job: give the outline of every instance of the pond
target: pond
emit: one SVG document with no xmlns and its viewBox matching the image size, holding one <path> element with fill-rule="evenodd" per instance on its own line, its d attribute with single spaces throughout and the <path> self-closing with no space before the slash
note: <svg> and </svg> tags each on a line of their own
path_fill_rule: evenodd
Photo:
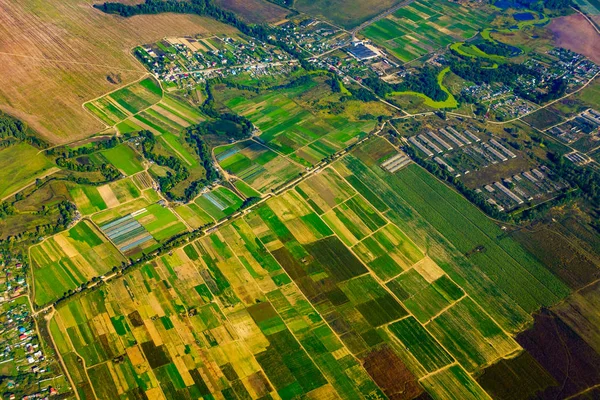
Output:
<svg viewBox="0 0 600 400">
<path fill-rule="evenodd" d="M 513 16 L 513 18 L 517 21 L 528 21 L 533 20 L 536 18 L 535 17 L 532 13 L 528 12 L 523 12 L 525 13 L 515 13 Z"/>
</svg>

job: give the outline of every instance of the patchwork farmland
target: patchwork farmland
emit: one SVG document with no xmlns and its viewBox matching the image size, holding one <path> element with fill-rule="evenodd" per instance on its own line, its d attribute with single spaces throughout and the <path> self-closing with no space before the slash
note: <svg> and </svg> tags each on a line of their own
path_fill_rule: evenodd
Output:
<svg viewBox="0 0 600 400">
<path fill-rule="evenodd" d="M 480 30 L 488 26 L 494 16 L 489 10 L 472 8 L 466 8 L 458 4 L 447 1 L 419 0 L 401 8 L 387 17 L 378 21 L 361 31 L 363 35 L 385 48 L 393 55 L 402 61 L 408 62 L 442 47 L 445 47 L 455 42 L 461 42 L 473 36 Z"/>
<path fill-rule="evenodd" d="M 511 335 L 531 321 L 530 312 L 540 306 L 552 304 L 567 294 L 566 287 L 509 238 L 497 239 L 496 228 L 472 206 L 413 164 L 391 174 L 378 165 L 398 153 L 383 139 L 372 139 L 349 155 L 290 189 L 195 241 L 151 261 L 110 283 L 106 290 L 94 291 L 59 307 L 51 323 L 52 334 L 65 361 L 79 354 L 86 362 L 75 367 L 79 393 L 93 392 L 112 397 L 157 393 L 169 397 L 235 392 L 257 397 L 269 394 L 282 397 L 336 395 L 346 398 L 392 395 L 402 388 L 412 399 L 426 390 L 435 398 L 487 398 L 486 392 L 472 376 L 494 364 L 524 351 Z M 229 216 L 242 202 L 234 193 L 221 186 L 176 210 L 186 220 L 198 219 L 197 226 Z M 143 224 L 143 209 L 99 225 L 113 243 L 123 237 L 130 241 L 145 240 L 153 228 Z M 465 257 L 473 242 L 485 243 L 486 253 Z M 500 276 L 499 291 L 490 284 L 489 273 Z M 107 338 L 99 346 L 93 338 L 101 333 Z M 428 196 L 422 200 L 413 201 L 417 195 Z M 446 210 L 436 217 L 433 210 Z M 496 264 L 502 259 L 504 272 Z M 138 304 L 155 304 L 150 309 Z M 157 215 L 157 204 L 150 212 Z"/>
<path fill-rule="evenodd" d="M 263 193 L 272 189 L 288 181 L 299 173 L 302 169 L 302 167 L 284 157 L 280 156 L 276 153 L 263 145 L 252 140 L 249 140 L 238 144 L 219 147 L 214 150 L 214 154 L 221 167 L 229 173 L 239 178 L 256 190 Z"/>
<path fill-rule="evenodd" d="M 200 113 L 192 107 L 163 93 L 161 86 L 154 78 L 146 78 L 140 81 L 108 94 L 98 99 L 85 103 L 84 107 L 102 121 L 106 126 L 115 127 L 119 133 L 127 133 L 147 129 L 157 135 L 170 133 L 177 134 L 187 127 L 204 119 Z"/>
<path fill-rule="evenodd" d="M 300 86 L 282 90 L 272 91 L 257 95 L 242 91 L 232 91 L 224 95 L 222 100 L 225 105 L 235 112 L 247 117 L 262 131 L 258 139 L 271 149 L 288 156 L 293 160 L 304 166 L 311 166 L 355 142 L 375 127 L 375 121 L 351 120 L 344 116 L 327 113 L 317 113 L 307 103 L 320 96 L 324 96 L 329 90 L 325 91 L 323 82 L 309 79 Z"/>
<path fill-rule="evenodd" d="M 124 259 L 114 246 L 105 239 L 89 221 L 82 221 L 71 229 L 46 240 L 40 244 L 31 248 L 31 258 L 33 266 L 35 303 L 41 305 L 55 301 L 68 291 L 72 291 L 92 278 L 107 273 L 112 267 L 121 263 Z"/>
</svg>

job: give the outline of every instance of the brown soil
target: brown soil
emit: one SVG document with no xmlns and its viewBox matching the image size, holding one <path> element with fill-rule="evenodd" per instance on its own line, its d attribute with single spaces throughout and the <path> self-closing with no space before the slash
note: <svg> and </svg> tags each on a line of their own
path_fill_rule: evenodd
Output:
<svg viewBox="0 0 600 400">
<path fill-rule="evenodd" d="M 167 14 L 135 17 L 127 19 L 112 15 L 107 15 L 91 7 L 91 2 L 84 0 L 50 0 L 39 2 L 15 0 L 0 1 L 0 92 L 0 109 L 21 118 L 52 143 L 64 143 L 87 137 L 103 129 L 103 125 L 81 106 L 84 102 L 115 89 L 115 85 L 109 83 L 105 77 L 111 73 L 119 73 L 124 85 L 140 78 L 147 71 L 131 56 L 130 51 L 134 46 L 158 40 L 166 36 L 185 35 L 222 32 L 231 32 L 232 28 L 212 20 L 195 16 Z"/>
<path fill-rule="evenodd" d="M 367 354 L 364 360 L 364 367 L 379 387 L 381 387 L 388 398 L 395 400 L 408 400 L 413 399 L 422 394 L 423 391 L 412 374 L 394 351 L 386 346 Z"/>
<path fill-rule="evenodd" d="M 216 3 L 226 9 L 232 11 L 246 19 L 248 22 L 255 23 L 273 23 L 282 20 L 290 11 L 284 8 L 269 2 L 266 0 L 216 0 Z"/>
<path fill-rule="evenodd" d="M 559 385 L 550 387 L 538 394 L 537 398 L 547 400 L 563 399 L 581 392 L 589 388 L 600 385 L 600 355 L 591 347 L 576 333 L 552 312 L 548 310 L 542 310 L 534 316 L 534 326 L 516 337 L 517 342 L 535 358 L 539 364 L 551 374 Z"/>
<path fill-rule="evenodd" d="M 549 26 L 554 35 L 554 41 L 557 46 L 565 48 L 584 55 L 596 63 L 600 65 L 600 36 L 592 25 L 581 14 L 572 14 L 572 15 L 561 17 L 553 20 Z"/>
</svg>

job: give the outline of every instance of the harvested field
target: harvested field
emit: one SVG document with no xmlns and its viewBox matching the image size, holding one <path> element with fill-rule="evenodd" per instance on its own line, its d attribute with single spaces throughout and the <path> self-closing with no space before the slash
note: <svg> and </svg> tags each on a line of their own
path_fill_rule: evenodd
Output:
<svg viewBox="0 0 600 400">
<path fill-rule="evenodd" d="M 553 310 L 566 324 L 600 354 L 600 332 L 598 328 L 600 325 L 600 316 L 598 312 L 600 308 L 600 282 L 597 282 L 577 292 L 574 293 L 566 299 L 566 301 L 555 307 Z"/>
<path fill-rule="evenodd" d="M 538 398 L 545 399 L 567 398 L 593 386 L 600 384 L 600 355 L 577 334 L 551 311 L 543 310 L 535 315 L 535 321 L 533 327 L 517 336 L 516 341 L 531 354 L 561 385 L 550 387 L 543 392 L 538 394 Z"/>
<path fill-rule="evenodd" d="M 341 0 L 328 1 L 324 0 L 295 0 L 294 7 L 300 11 L 309 14 L 322 17 L 331 21 L 348 29 L 352 28 L 392 7 L 400 1 L 396 0 L 353 0 L 349 1 Z"/>
<path fill-rule="evenodd" d="M 364 366 L 367 371 L 390 399 L 412 399 L 423 393 L 423 389 L 418 384 L 414 377 L 401 360 L 389 347 L 383 346 L 382 348 L 371 352 L 365 357 Z"/>
<path fill-rule="evenodd" d="M 283 20 L 290 11 L 266 0 L 217 0 L 216 3 L 225 9 L 232 11 L 239 15 L 249 22 L 258 24 L 263 23 L 274 23 Z"/>
<path fill-rule="evenodd" d="M 139 79 L 147 72 L 129 53 L 129 49 L 141 43 L 149 43 L 168 35 L 178 36 L 203 33 L 232 32 L 232 28 L 210 19 L 195 16 L 167 14 L 135 17 L 127 19 L 105 14 L 92 8 L 89 2 L 83 0 L 31 2 L 8 0 L 0 4 L 0 60 L 6 73 L 0 78 L 0 109 L 21 118 L 52 143 L 63 143 L 86 137 L 102 129 L 102 123 L 80 106 L 85 102 L 118 88 L 107 80 L 107 74 L 121 75 L 122 85 Z"/>
<path fill-rule="evenodd" d="M 495 364 L 485 369 L 481 375 L 477 377 L 477 381 L 494 399 L 505 400 L 525 400 L 534 398 L 536 393 L 557 384 L 553 377 L 527 352 L 523 352 L 516 357 L 502 360 Z"/>
<path fill-rule="evenodd" d="M 512 233 L 512 237 L 530 252 L 543 262 L 545 266 L 573 289 L 577 289 L 588 284 L 594 280 L 600 278 L 600 266 L 596 260 L 578 247 L 573 245 L 569 240 L 562 235 L 554 232 L 549 229 L 541 229 L 534 231 L 530 231 L 523 229 Z"/>
<path fill-rule="evenodd" d="M 553 32 L 555 45 L 565 48 L 584 55 L 596 63 L 600 65 L 600 35 L 590 23 L 581 14 L 571 14 L 573 15 L 564 16 L 553 20 L 548 28 Z"/>
</svg>

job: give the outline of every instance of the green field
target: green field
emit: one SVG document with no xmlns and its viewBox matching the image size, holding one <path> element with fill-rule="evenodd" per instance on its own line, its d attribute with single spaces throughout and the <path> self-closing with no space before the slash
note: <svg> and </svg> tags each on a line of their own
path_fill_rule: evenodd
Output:
<svg viewBox="0 0 600 400">
<path fill-rule="evenodd" d="M 147 78 L 139 82 L 134 83 L 111 93 L 98 99 L 85 103 L 84 107 L 94 114 L 109 126 L 113 126 L 126 119 L 131 115 L 135 114 L 146 108 L 158 102 L 162 96 L 162 90 L 153 78 Z"/>
<path fill-rule="evenodd" d="M 164 207 L 159 204 L 152 204 L 145 208 L 146 211 L 138 214 L 135 217 L 140 223 L 153 237 L 157 242 L 161 242 L 187 230 L 185 226 L 173 213 L 169 208 Z"/>
<path fill-rule="evenodd" d="M 260 192 L 264 193 L 282 184 L 296 176 L 301 171 L 301 167 L 285 158 L 278 155 L 264 146 L 254 141 L 250 140 L 241 143 L 216 148 L 214 152 L 217 159 L 222 168 L 239 178 L 256 190 Z"/>
<path fill-rule="evenodd" d="M 364 165 L 364 161 L 372 165 L 372 157 L 361 149 L 354 157 L 349 157 L 337 169 L 358 188 L 367 187 L 381 202 L 379 211 L 386 211 L 387 216 L 422 247 L 430 248 L 429 254 L 440 267 L 500 323 L 508 331 L 515 331 L 529 320 L 528 314 L 541 306 L 554 304 L 568 293 L 568 288 L 514 241 L 503 235 L 501 230 L 482 213 L 461 196 L 416 165 L 411 165 L 396 174 L 389 174 L 377 167 Z M 467 258 L 462 255 L 481 245 L 485 249 Z M 369 146 L 390 146 L 381 141 L 372 141 Z"/>
<path fill-rule="evenodd" d="M 196 199 L 195 204 L 196 204 L 207 213 L 216 220 L 219 220 L 228 216 L 237 211 L 242 204 L 242 200 L 232 191 L 224 187 L 219 187 L 209 192 L 205 193 Z"/>
<path fill-rule="evenodd" d="M 46 240 L 42 243 L 31 248 L 31 258 L 33 265 L 33 270 L 35 297 L 35 304 L 44 305 L 57 299 L 69 290 L 73 290 L 93 277 L 99 276 L 111 270 L 113 266 L 118 266 L 124 259 L 113 245 L 105 240 L 97 230 L 88 222 L 84 221 L 67 231 Z"/>
<path fill-rule="evenodd" d="M 457 41 L 461 42 L 473 36 L 492 21 L 494 14 L 484 8 L 467 8 L 449 1 L 419 0 L 404 7 L 387 17 L 378 21 L 360 32 L 379 45 L 384 47 L 402 61 L 408 62 L 442 47 L 447 46 Z"/>
<path fill-rule="evenodd" d="M 239 192 L 245 196 L 249 198 L 250 197 L 259 197 L 262 195 L 246 183 L 245 182 L 241 180 L 236 180 L 238 181 L 235 181 L 234 185 Z"/>
<path fill-rule="evenodd" d="M 203 120 L 203 116 L 191 106 L 163 93 L 161 88 L 154 78 L 147 78 L 84 104 L 85 108 L 109 126 L 114 126 L 122 134 L 148 129 L 158 135 L 167 133 L 178 134 L 187 127 Z"/>
<path fill-rule="evenodd" d="M 0 199 L 23 187 L 35 181 L 36 177 L 39 177 L 52 168 L 53 164 L 37 149 L 25 143 L 20 143 L 0 150 Z"/>
<path fill-rule="evenodd" d="M 127 175 L 131 175 L 143 171 L 143 168 L 137 155 L 127 144 L 121 144 L 111 149 L 102 151 L 102 155 L 112 164 L 117 168 Z"/>
<path fill-rule="evenodd" d="M 262 131 L 260 138 L 268 147 L 291 157 L 298 162 L 307 166 L 312 165 L 355 142 L 358 138 L 371 130 L 375 125 L 375 121 L 352 121 L 342 115 L 320 113 L 296 100 L 300 97 L 310 97 L 322 95 L 326 95 L 323 85 L 317 81 L 311 80 L 301 86 L 288 89 L 266 92 L 260 95 L 248 96 L 244 91 L 225 99 L 224 103 L 235 112 L 247 117 Z"/>
<path fill-rule="evenodd" d="M 209 223 L 215 220 L 195 203 L 191 203 L 189 204 L 180 206 L 175 208 L 176 213 L 188 224 L 193 228 L 196 229 Z"/>
</svg>

